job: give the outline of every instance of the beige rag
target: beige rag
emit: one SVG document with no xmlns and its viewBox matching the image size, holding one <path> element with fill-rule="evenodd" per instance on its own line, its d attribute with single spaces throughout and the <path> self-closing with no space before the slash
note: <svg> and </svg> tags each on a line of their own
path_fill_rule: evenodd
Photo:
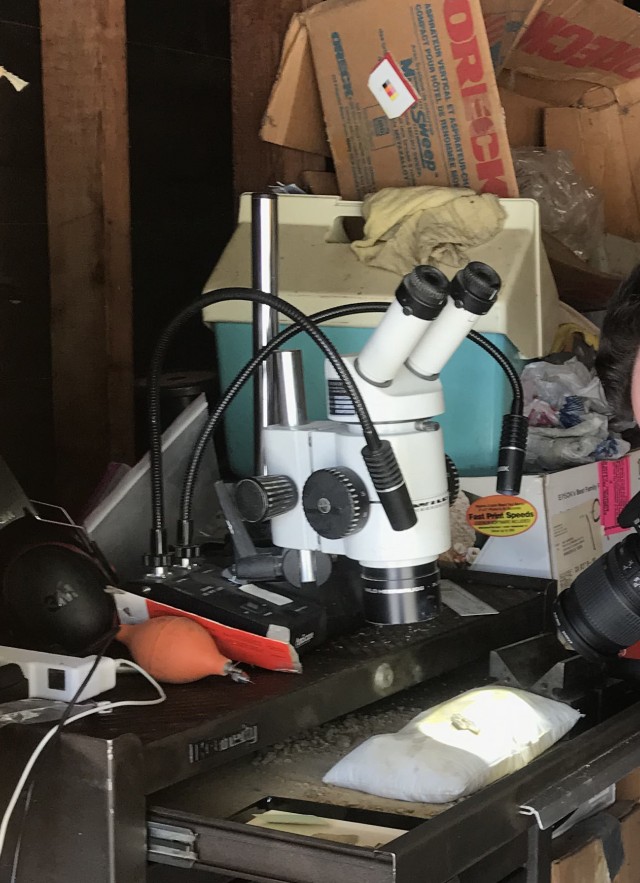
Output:
<svg viewBox="0 0 640 883">
<path fill-rule="evenodd" d="M 403 275 L 411 271 L 415 266 L 433 263 L 456 267 L 467 262 L 466 250 L 486 243 L 502 229 L 505 213 L 497 197 L 491 194 L 479 195 L 469 189 L 423 186 L 411 188 L 387 188 L 365 198 L 363 205 L 364 227 L 364 239 L 353 242 L 351 248 L 362 262 Z"/>
</svg>

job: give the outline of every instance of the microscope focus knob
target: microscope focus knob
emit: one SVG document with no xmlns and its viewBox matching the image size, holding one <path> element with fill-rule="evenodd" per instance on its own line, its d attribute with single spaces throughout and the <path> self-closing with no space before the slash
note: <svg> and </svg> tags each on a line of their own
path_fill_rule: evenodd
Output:
<svg viewBox="0 0 640 883">
<path fill-rule="evenodd" d="M 303 489 L 302 500 L 304 512 L 311 527 L 321 536 L 327 539 L 340 539 L 350 536 L 363 528 L 367 520 L 370 508 L 367 490 L 361 478 L 352 470 L 345 468 L 328 468 L 319 470 L 310 475 Z"/>
<path fill-rule="evenodd" d="M 295 484 L 289 477 L 282 475 L 267 475 L 258 477 L 247 478 L 238 482 L 235 488 L 235 500 L 238 511 L 243 520 L 250 523 L 256 523 L 274 518 L 287 512 L 294 508 L 298 501 L 298 492 Z"/>
</svg>

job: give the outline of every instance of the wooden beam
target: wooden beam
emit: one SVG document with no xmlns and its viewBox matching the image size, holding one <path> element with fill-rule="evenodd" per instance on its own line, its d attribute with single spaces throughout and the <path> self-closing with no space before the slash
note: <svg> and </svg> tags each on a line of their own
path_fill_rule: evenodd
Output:
<svg viewBox="0 0 640 883">
<path fill-rule="evenodd" d="M 277 181 L 301 183 L 300 178 L 302 172 L 309 170 L 317 171 L 325 168 L 325 158 L 265 143 L 258 136 L 270 93 L 278 68 L 284 35 L 293 14 L 316 4 L 319 0 L 231 0 L 232 93 L 233 119 L 234 183 L 236 193 L 262 190 Z"/>
<path fill-rule="evenodd" d="M 133 388 L 131 279 L 125 0 L 40 0 L 50 268 L 51 274 L 53 395 L 59 497 L 72 507 L 85 500 L 110 460 L 130 462 L 133 454 Z"/>
</svg>

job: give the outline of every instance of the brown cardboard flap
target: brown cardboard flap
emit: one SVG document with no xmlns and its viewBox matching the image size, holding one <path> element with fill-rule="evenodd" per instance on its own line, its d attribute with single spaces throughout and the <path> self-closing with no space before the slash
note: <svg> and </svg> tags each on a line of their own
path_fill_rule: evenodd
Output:
<svg viewBox="0 0 640 883">
<path fill-rule="evenodd" d="M 508 55 L 516 46 L 544 3 L 544 0 L 481 0 L 482 11 L 494 67 L 496 74 L 500 72 Z"/>
<path fill-rule="evenodd" d="M 550 106 L 568 107 L 580 102 L 585 92 L 592 88 L 592 85 L 580 80 L 573 79 L 562 81 L 549 80 L 538 76 L 531 76 L 514 71 L 505 69 L 499 76 L 498 81 L 500 87 L 531 99 L 541 101 Z"/>
<path fill-rule="evenodd" d="M 546 0 L 542 8 L 507 59 L 505 66 L 521 72 L 554 80 L 578 79 L 605 85 L 614 86 L 640 76 L 640 17 L 636 11 L 606 0 Z"/>
<path fill-rule="evenodd" d="M 283 146 L 322 156 L 330 156 L 316 78 L 306 29 L 303 22 L 303 15 L 294 15 L 285 37 L 279 71 L 271 93 L 260 134 L 263 140 Z"/>
</svg>

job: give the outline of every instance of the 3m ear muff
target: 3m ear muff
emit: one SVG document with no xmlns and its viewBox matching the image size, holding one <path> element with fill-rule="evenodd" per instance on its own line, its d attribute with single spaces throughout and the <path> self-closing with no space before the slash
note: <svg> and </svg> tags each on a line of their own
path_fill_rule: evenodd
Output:
<svg viewBox="0 0 640 883">
<path fill-rule="evenodd" d="M 6 613 L 13 636 L 25 647 L 59 647 L 70 654 L 87 652 L 113 628 L 115 621 L 115 609 L 112 598 L 105 590 L 109 580 L 102 568 L 85 552 L 71 544 L 60 542 L 43 542 L 22 547 L 6 566 L 2 579 L 2 594 Z"/>
</svg>

